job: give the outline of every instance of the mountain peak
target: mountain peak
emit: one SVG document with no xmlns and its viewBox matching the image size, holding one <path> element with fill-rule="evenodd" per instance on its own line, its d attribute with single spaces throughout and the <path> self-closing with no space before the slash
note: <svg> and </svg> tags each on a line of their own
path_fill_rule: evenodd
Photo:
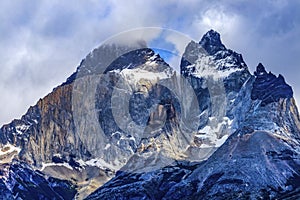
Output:
<svg viewBox="0 0 300 200">
<path fill-rule="evenodd" d="M 210 30 L 203 36 L 199 43 L 208 53 L 208 54 L 212 55 L 221 50 L 225 50 L 226 48 L 221 41 L 220 34 L 217 32 L 213 30 Z"/>
<path fill-rule="evenodd" d="M 259 76 L 257 75 L 262 75 L 267 73 L 265 69 L 265 68 L 262 63 L 259 63 L 257 67 L 255 73 L 254 71 L 254 75 Z"/>
<path fill-rule="evenodd" d="M 285 82 L 284 78 L 281 74 L 277 77 L 271 72 L 267 73 L 264 66 L 260 63 L 259 63 L 254 73 L 255 77 L 255 80 L 253 84 L 253 87 L 251 95 L 252 100 L 256 100 L 257 99 L 262 100 L 262 105 L 264 105 L 268 104 L 272 102 L 278 102 L 280 98 L 292 98 L 293 96 L 293 91 L 291 87 Z"/>
</svg>

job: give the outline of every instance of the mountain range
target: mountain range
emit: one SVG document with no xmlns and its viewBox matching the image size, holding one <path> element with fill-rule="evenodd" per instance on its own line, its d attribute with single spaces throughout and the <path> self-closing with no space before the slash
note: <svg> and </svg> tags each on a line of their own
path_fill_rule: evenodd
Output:
<svg viewBox="0 0 300 200">
<path fill-rule="evenodd" d="M 0 190 L 2 199 L 295 199 L 300 198 L 300 119 L 292 89 L 281 75 L 276 76 L 260 63 L 252 75 L 241 54 L 227 48 L 222 42 L 219 33 L 209 30 L 199 42 L 191 41 L 186 47 L 180 63 L 180 72 L 176 71 L 158 54 L 147 46 L 145 42 L 138 41 L 132 45 L 106 43 L 95 49 L 84 58 L 73 74 L 63 83 L 29 109 L 25 115 L 0 128 Z"/>
</svg>

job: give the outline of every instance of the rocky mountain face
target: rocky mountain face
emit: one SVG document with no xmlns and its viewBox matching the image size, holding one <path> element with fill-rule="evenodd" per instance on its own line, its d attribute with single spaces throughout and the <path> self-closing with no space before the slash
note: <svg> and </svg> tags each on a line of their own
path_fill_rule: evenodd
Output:
<svg viewBox="0 0 300 200">
<path fill-rule="evenodd" d="M 254 75 L 250 74 L 246 65 L 240 55 L 220 45 L 219 34 L 210 30 L 199 43 L 191 42 L 187 47 L 181 65 L 181 72 L 191 84 L 196 93 L 201 113 L 205 112 L 207 116 L 200 117 L 200 126 L 193 139 L 201 146 L 195 152 L 203 156 L 203 149 L 212 149 L 202 162 L 199 157 L 189 155 L 196 160 L 175 161 L 171 164 L 160 169 L 144 173 L 123 171 L 118 173 L 114 178 L 91 195 L 86 199 L 108 199 L 112 197 L 119 199 L 235 199 L 279 199 L 290 198 L 294 199 L 299 197 L 299 138 L 300 122 L 291 87 L 287 85 L 281 75 L 277 77 L 271 73 L 267 73 L 262 64 L 258 65 Z M 224 144 L 219 140 L 230 135 Z"/>
<path fill-rule="evenodd" d="M 199 107 L 201 112 L 199 127 L 194 138 L 195 144 L 201 147 L 200 152 L 196 147 L 196 154 L 192 155 L 198 160 L 205 159 L 218 147 L 223 143 L 226 139 L 239 125 L 239 121 L 241 118 L 241 113 L 236 110 L 239 106 L 235 106 L 234 102 L 238 102 L 242 103 L 241 100 L 237 100 L 240 96 L 245 84 L 250 81 L 251 75 L 241 55 L 225 47 L 221 42 L 219 33 L 212 30 L 205 34 L 199 43 L 192 41 L 188 44 L 182 58 L 180 69 L 183 76 L 189 82 L 196 94 Z M 191 152 L 195 151 L 192 145 L 190 148 Z"/>
<path fill-rule="evenodd" d="M 222 199 L 293 198 L 299 194 L 299 147 L 300 121 L 292 90 L 281 75 L 277 76 L 267 71 L 261 63 L 252 76 L 241 55 L 227 48 L 222 44 L 219 33 L 212 30 L 205 34 L 199 43 L 192 41 L 188 44 L 182 58 L 179 75 L 157 54 L 142 42 L 129 45 L 105 44 L 91 52 L 80 64 L 75 73 L 70 76 L 66 82 L 56 88 L 34 106 L 19 120 L 14 120 L 0 129 L 0 188 L 4 199 L 18 198 L 29 199 L 31 192 L 35 193 L 34 199 L 176 199 Z"/>
</svg>

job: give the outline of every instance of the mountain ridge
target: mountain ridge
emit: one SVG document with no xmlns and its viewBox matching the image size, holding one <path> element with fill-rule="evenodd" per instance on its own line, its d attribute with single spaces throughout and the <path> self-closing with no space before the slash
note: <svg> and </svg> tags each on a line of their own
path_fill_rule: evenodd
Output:
<svg viewBox="0 0 300 200">
<path fill-rule="evenodd" d="M 284 182 L 288 183 L 294 175 L 293 171 L 287 170 L 285 179 L 280 179 L 282 192 L 275 191 L 255 182 L 240 175 L 234 180 L 228 180 L 225 174 L 236 173 L 232 159 L 225 149 L 237 148 L 231 143 L 236 143 L 239 147 L 236 154 L 239 158 L 242 146 L 247 145 L 247 141 L 257 141 L 259 137 L 266 138 L 271 146 L 276 143 L 278 148 L 265 152 L 264 148 L 256 155 L 262 160 L 267 156 L 269 161 L 277 160 L 284 162 L 289 159 L 288 165 L 297 172 L 298 166 L 300 118 L 293 97 L 293 91 L 280 74 L 277 78 L 272 72 L 268 73 L 260 63 L 252 76 L 241 55 L 225 47 L 218 32 L 211 30 L 203 36 L 199 43 L 193 41 L 188 44 L 182 58 L 179 76 L 158 54 L 141 44 L 137 47 L 129 47 L 109 45 L 97 48 L 82 61 L 74 74 L 69 77 L 66 82 L 56 88 L 34 106 L 30 107 L 28 111 L 22 118 L 2 127 L 0 131 L 1 148 L 5 159 L 1 159 L 6 166 L 11 160 L 28 163 L 32 171 L 40 170 L 43 176 L 68 180 L 77 190 L 76 198 L 81 199 L 91 194 L 87 199 L 96 199 L 127 194 L 129 199 L 134 197 L 175 199 L 180 198 L 215 198 L 224 193 L 227 183 L 236 193 L 232 193 L 232 198 L 236 195 L 244 195 L 254 198 L 263 195 L 274 196 L 297 190 L 298 185 L 290 184 L 288 188 L 283 188 Z M 209 165 L 213 166 L 221 164 L 222 158 L 226 161 L 223 168 L 229 168 L 234 171 L 208 171 L 204 166 Z M 147 191 L 148 197 L 127 187 L 129 177 L 130 183 Z M 150 194 L 146 187 L 151 188 L 157 183 L 163 188 L 161 192 Z M 193 193 L 186 193 L 178 188 L 187 183 Z M 240 163 L 251 166 L 252 159 L 240 157 Z M 247 190 L 247 194 L 237 191 L 248 183 L 253 183 Z M 16 192 L 3 186 L 7 194 Z M 7 143 L 12 145 L 11 150 L 4 150 Z M 270 174 L 275 173 L 274 179 L 278 178 L 274 170 L 268 168 Z M 265 169 L 267 165 L 261 161 L 260 169 Z M 278 170 L 285 170 L 279 162 Z M 201 179 L 196 174 L 204 174 Z M 250 187 L 256 192 L 251 194 Z M 19 151 L 12 148 L 21 148 Z M 258 142 L 260 146 L 266 145 Z M 216 186 L 211 185 L 216 181 Z"/>
</svg>

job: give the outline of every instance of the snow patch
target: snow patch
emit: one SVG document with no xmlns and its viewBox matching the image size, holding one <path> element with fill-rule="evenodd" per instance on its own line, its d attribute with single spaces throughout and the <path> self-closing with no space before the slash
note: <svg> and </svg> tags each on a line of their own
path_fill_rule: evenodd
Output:
<svg viewBox="0 0 300 200">
<path fill-rule="evenodd" d="M 211 77 L 215 80 L 217 80 L 228 77 L 231 74 L 238 71 L 242 71 L 244 69 L 240 68 L 237 68 L 236 64 L 233 58 L 230 56 L 227 57 L 222 59 L 216 60 L 214 56 L 203 56 L 199 57 L 195 64 L 186 67 L 189 68 L 195 68 L 191 74 L 192 75 L 199 78 L 203 78 Z"/>
<path fill-rule="evenodd" d="M 3 146 L 0 150 L 0 156 L 8 154 L 15 152 L 17 152 L 18 155 L 21 150 L 21 148 L 14 146 L 8 143 L 7 144 Z"/>
<path fill-rule="evenodd" d="M 58 166 L 65 167 L 71 170 L 73 170 L 73 168 L 68 164 L 70 163 L 42 163 L 42 168 L 39 170 L 43 171 L 46 167 L 53 167 Z"/>
<path fill-rule="evenodd" d="M 114 164 L 111 164 L 100 158 L 96 158 L 94 159 L 90 159 L 92 160 L 85 161 L 85 165 L 94 166 L 95 166 L 101 169 L 110 169 L 116 171 L 120 169 L 123 165 L 115 160 Z"/>
<path fill-rule="evenodd" d="M 155 81 L 168 78 L 171 76 L 166 73 L 160 72 L 154 72 L 142 69 L 136 68 L 134 69 L 125 69 L 120 72 L 121 75 L 132 84 L 136 84 L 138 82 L 142 79 L 151 80 L 151 81 Z"/>
<path fill-rule="evenodd" d="M 222 121 L 218 123 L 217 122 L 215 117 L 209 117 L 209 121 L 208 125 L 204 127 L 200 130 L 197 132 L 200 134 L 196 134 L 195 137 L 196 137 L 203 141 L 203 142 L 200 146 L 200 148 L 219 147 L 226 141 L 229 135 L 223 135 L 220 139 L 219 135 L 221 134 L 222 130 L 222 128 L 227 127 L 225 128 L 230 129 L 232 124 L 233 120 L 231 120 L 227 117 L 223 117 L 223 121 Z"/>
<path fill-rule="evenodd" d="M 78 162 L 81 167 L 87 166 L 86 165 L 85 160 L 84 162 L 81 158 L 80 160 L 76 160 L 77 164 Z"/>
<path fill-rule="evenodd" d="M 89 160 L 85 161 L 81 159 L 75 161 L 83 168 L 84 168 L 88 166 L 92 166 L 97 167 L 103 170 L 109 169 L 110 170 L 116 171 L 120 169 L 124 164 L 121 163 L 116 160 L 112 162 L 114 163 L 112 164 L 111 164 L 105 161 L 104 159 L 100 158 L 96 158 Z"/>
<path fill-rule="evenodd" d="M 15 127 L 16 131 L 17 134 L 22 135 L 25 131 L 29 129 L 30 126 L 28 125 L 23 125 L 25 124 L 21 125 Z"/>
<path fill-rule="evenodd" d="M 221 139 L 216 140 L 215 145 L 215 147 L 219 147 L 223 145 L 229 136 L 228 135 L 224 135 Z"/>
<path fill-rule="evenodd" d="M 105 149 L 104 147 L 105 150 L 109 149 L 111 145 L 110 144 L 106 144 Z"/>
<path fill-rule="evenodd" d="M 7 144 L 3 146 L 0 150 L 0 163 L 10 163 L 13 159 L 16 156 L 20 153 L 21 149 L 21 148 L 14 146 L 8 143 Z"/>
</svg>

